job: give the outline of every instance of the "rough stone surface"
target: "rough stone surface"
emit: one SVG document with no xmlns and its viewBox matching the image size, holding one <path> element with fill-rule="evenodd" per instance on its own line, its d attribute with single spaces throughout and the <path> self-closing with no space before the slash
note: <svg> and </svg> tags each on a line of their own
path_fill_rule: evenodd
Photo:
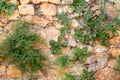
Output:
<svg viewBox="0 0 120 80">
<path fill-rule="evenodd" d="M 44 2 L 48 2 L 48 0 L 33 0 L 31 1 L 35 4 L 38 4 Z"/>
<path fill-rule="evenodd" d="M 117 37 L 112 37 L 114 38 L 110 39 L 110 41 L 109 41 L 111 45 L 119 44 L 120 42 L 120 36 L 115 36 Z"/>
<path fill-rule="evenodd" d="M 72 4 L 73 2 L 73 0 L 63 0 L 62 3 L 63 4 Z"/>
<path fill-rule="evenodd" d="M 109 49 L 107 47 L 99 45 L 96 45 L 95 50 L 95 52 L 101 52 L 99 53 L 107 51 Z"/>
<path fill-rule="evenodd" d="M 8 20 L 18 20 L 20 18 L 19 11 L 17 10 L 15 11 L 14 11 L 12 15 L 8 16 Z"/>
<path fill-rule="evenodd" d="M 86 59 L 86 63 L 91 64 L 95 63 L 99 57 L 100 56 L 94 55 L 91 56 Z"/>
<path fill-rule="evenodd" d="M 94 57 L 93 56 L 93 61 L 88 61 L 86 62 L 91 63 L 93 63 L 88 66 L 88 71 L 93 71 L 91 70 L 97 71 L 95 70 L 101 69 L 107 65 L 108 60 L 109 59 L 105 56 L 100 57 L 100 55 L 96 57 Z M 92 57 L 91 59 L 91 60 L 92 60 Z M 90 59 L 89 59 L 89 60 L 90 60 Z"/>
<path fill-rule="evenodd" d="M 115 70 L 107 67 L 106 68 L 99 70 L 95 73 L 95 76 L 96 80 L 119 80 L 119 75 L 114 71 Z"/>
<path fill-rule="evenodd" d="M 77 45 L 76 40 L 72 37 L 70 37 L 68 41 L 68 46 L 73 47 L 75 47 Z"/>
<path fill-rule="evenodd" d="M 113 68 L 114 69 L 117 63 L 117 60 L 115 59 L 111 59 L 108 63 L 108 67 Z"/>
<path fill-rule="evenodd" d="M 79 22 L 75 19 L 72 19 L 71 21 L 71 25 L 70 26 L 74 28 L 78 27 L 79 26 L 80 26 Z"/>
<path fill-rule="evenodd" d="M 118 0 L 110 0 L 110 1 L 115 3 L 114 8 L 111 4 L 107 3 L 105 7 L 105 12 L 109 17 L 113 18 L 119 13 L 116 11 L 120 9 L 120 1 Z M 120 16 L 119 17 L 120 19 Z"/>
<path fill-rule="evenodd" d="M 7 77 L 9 77 L 13 78 L 20 77 L 22 76 L 22 72 L 19 70 L 13 65 L 9 65 L 7 69 Z"/>
<path fill-rule="evenodd" d="M 71 8 L 67 5 L 64 6 L 60 7 L 62 6 L 57 6 L 58 13 L 73 13 L 74 9 Z"/>
<path fill-rule="evenodd" d="M 20 0 L 20 3 L 23 4 L 28 4 L 30 0 Z"/>
<path fill-rule="evenodd" d="M 116 57 L 120 56 L 120 49 L 118 48 L 112 47 L 109 49 L 109 53 L 113 55 L 112 56 Z"/>
<path fill-rule="evenodd" d="M 57 12 L 56 5 L 52 4 L 44 3 L 40 5 L 40 9 L 42 12 L 42 14 L 50 16 L 55 16 Z"/>
<path fill-rule="evenodd" d="M 0 66 L 0 76 L 5 76 L 6 66 Z"/>
<path fill-rule="evenodd" d="M 61 1 L 59 0 L 47 0 L 51 3 L 57 4 L 61 4 Z"/>
<path fill-rule="evenodd" d="M 19 12 L 21 15 L 34 15 L 34 9 L 33 5 L 29 5 L 31 4 L 27 5 L 20 5 L 18 6 Z"/>
<path fill-rule="evenodd" d="M 48 44 L 49 42 L 49 40 L 53 40 L 57 41 L 57 39 L 60 34 L 59 30 L 57 30 L 57 29 L 53 27 L 49 27 L 49 28 L 42 29 L 37 32 L 40 33 L 43 38 L 47 40 Z"/>
<path fill-rule="evenodd" d="M 17 0 L 11 0 L 9 1 L 15 4 L 15 5 L 19 5 L 19 1 Z"/>
<path fill-rule="evenodd" d="M 5 27 L 7 25 L 8 21 L 6 16 L 2 14 L 0 14 L 0 27 Z"/>
<path fill-rule="evenodd" d="M 39 25 L 43 27 L 50 23 L 51 21 L 45 18 L 41 18 L 38 16 L 32 16 L 32 23 L 35 24 Z"/>
</svg>

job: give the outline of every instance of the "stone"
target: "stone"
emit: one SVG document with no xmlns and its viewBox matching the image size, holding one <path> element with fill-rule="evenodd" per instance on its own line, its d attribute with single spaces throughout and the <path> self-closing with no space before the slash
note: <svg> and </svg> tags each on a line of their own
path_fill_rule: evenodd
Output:
<svg viewBox="0 0 120 80">
<path fill-rule="evenodd" d="M 40 10 L 42 11 L 41 15 L 42 14 L 49 16 L 55 16 L 57 12 L 57 10 L 56 5 L 48 3 L 44 3 L 40 5 Z"/>
<path fill-rule="evenodd" d="M 70 68 L 69 72 L 74 72 L 72 73 L 74 76 L 78 76 L 83 73 L 84 66 L 82 65 L 84 64 L 80 64 L 78 60 L 76 63 L 75 61 L 75 64 L 71 67 Z"/>
<path fill-rule="evenodd" d="M 7 25 L 8 21 L 7 16 L 2 14 L 0 14 L 0 27 L 5 27 Z"/>
<path fill-rule="evenodd" d="M 94 70 L 95 71 L 101 69 L 107 65 L 108 59 L 105 55 L 94 55 L 94 56 L 87 58 L 87 63 L 91 64 L 88 66 L 88 71 L 90 71 Z M 90 60 L 90 61 L 89 62 L 89 60 Z"/>
<path fill-rule="evenodd" d="M 18 6 L 19 12 L 21 15 L 34 15 L 35 14 L 33 5 L 28 4 L 30 5 L 20 5 Z"/>
<path fill-rule="evenodd" d="M 74 9 L 69 7 L 70 6 L 66 5 L 64 6 L 60 7 L 62 6 L 57 6 L 57 11 L 58 9 L 57 13 L 73 13 L 74 11 Z"/>
<path fill-rule="evenodd" d="M 3 58 L 0 58 L 0 64 L 3 60 Z"/>
<path fill-rule="evenodd" d="M 81 25 L 79 23 L 76 19 L 72 19 L 70 25 L 72 28 L 75 28 Z"/>
<path fill-rule="evenodd" d="M 20 77 L 22 76 L 22 72 L 19 70 L 13 65 L 9 65 L 7 69 L 7 77 L 15 78 Z"/>
<path fill-rule="evenodd" d="M 19 5 L 19 1 L 17 0 L 11 0 L 9 1 L 15 4 L 15 5 Z"/>
<path fill-rule="evenodd" d="M 18 20 L 20 17 L 18 10 L 16 10 L 11 14 L 13 15 L 7 16 L 8 20 Z"/>
<path fill-rule="evenodd" d="M 64 27 L 64 26 L 57 22 L 54 22 L 54 26 L 58 29 L 59 29 L 63 27 Z"/>
<path fill-rule="evenodd" d="M 72 4 L 73 2 L 73 0 L 63 0 L 62 3 L 62 4 L 66 4 L 64 5 L 68 4 Z"/>
<path fill-rule="evenodd" d="M 28 15 L 23 17 L 22 16 L 22 20 L 32 23 L 32 19 L 34 17 L 32 15 Z"/>
<path fill-rule="evenodd" d="M 101 6 L 99 5 L 92 5 L 94 6 L 90 9 L 94 12 L 94 16 L 96 15 L 100 16 L 98 15 L 102 12 L 100 10 Z"/>
<path fill-rule="evenodd" d="M 72 49 L 71 51 L 70 47 L 65 47 L 67 48 L 62 48 L 62 52 L 64 55 L 68 55 L 69 59 L 71 59 L 72 61 L 73 56 Z"/>
<path fill-rule="evenodd" d="M 107 67 L 104 68 L 99 70 L 95 73 L 95 76 L 96 80 L 119 80 L 120 79 L 118 74 L 114 71 L 115 70 Z"/>
<path fill-rule="evenodd" d="M 29 0 L 20 0 L 20 3 L 23 4 L 27 4 L 31 1 Z"/>
<path fill-rule="evenodd" d="M 117 59 L 111 59 L 110 61 L 109 59 L 108 66 L 109 67 L 113 69 L 114 69 L 117 64 Z"/>
<path fill-rule="evenodd" d="M 87 65 L 88 64 L 92 64 L 96 62 L 99 57 L 100 56 L 95 55 L 91 55 L 93 56 L 89 56 L 86 60 Z"/>
<path fill-rule="evenodd" d="M 109 49 L 107 47 L 100 45 L 96 45 L 94 49 L 96 50 L 94 51 L 99 53 L 107 51 Z"/>
<path fill-rule="evenodd" d="M 0 68 L 0 76 L 5 76 L 6 66 L 1 65 Z"/>
<path fill-rule="evenodd" d="M 43 27 L 44 27 L 51 22 L 51 21 L 45 18 L 41 18 L 38 16 L 32 16 L 32 23 L 35 24 L 39 25 Z"/>
<path fill-rule="evenodd" d="M 116 57 L 120 56 L 120 49 L 118 48 L 112 47 L 109 49 L 109 53 L 113 55 L 112 56 Z"/>
<path fill-rule="evenodd" d="M 110 39 L 109 43 L 112 45 L 119 44 L 120 42 L 120 36 L 115 36 L 117 37 L 112 37 L 114 38 Z"/>
<path fill-rule="evenodd" d="M 108 2 L 105 6 L 105 12 L 109 17 L 114 18 L 119 14 L 120 14 L 117 10 L 120 10 L 120 1 L 118 0 L 110 0 L 110 1 L 115 3 L 114 7 L 109 3 Z M 118 16 L 119 17 L 120 19 L 120 16 Z"/>
<path fill-rule="evenodd" d="M 97 65 L 99 68 L 100 69 L 104 67 L 108 61 L 108 58 L 105 56 L 101 57 L 97 60 Z"/>
<path fill-rule="evenodd" d="M 32 0 L 33 4 L 38 4 L 44 2 L 48 2 L 48 0 Z"/>
<path fill-rule="evenodd" d="M 93 52 L 94 50 L 92 46 L 88 45 L 86 45 L 86 46 L 88 50 L 88 52 Z"/>
<path fill-rule="evenodd" d="M 72 37 L 71 36 L 68 40 L 68 46 L 72 47 L 76 47 L 77 45 L 76 40 Z"/>
<path fill-rule="evenodd" d="M 41 35 L 47 42 L 48 44 L 49 42 L 49 40 L 53 40 L 57 41 L 58 37 L 60 34 L 59 30 L 58 30 L 54 27 L 47 27 L 49 28 L 42 29 L 37 32 L 38 34 L 42 34 Z"/>
<path fill-rule="evenodd" d="M 48 0 L 48 2 L 55 4 L 61 4 L 61 1 L 59 0 Z"/>
</svg>

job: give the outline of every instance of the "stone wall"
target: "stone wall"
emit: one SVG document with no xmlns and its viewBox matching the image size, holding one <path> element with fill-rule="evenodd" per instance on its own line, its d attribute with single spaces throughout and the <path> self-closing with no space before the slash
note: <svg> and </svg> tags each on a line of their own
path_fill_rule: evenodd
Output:
<svg viewBox="0 0 120 80">
<path fill-rule="evenodd" d="M 80 43 L 77 42 L 73 37 L 75 30 L 74 30 L 76 26 L 82 25 L 83 24 L 79 24 L 77 20 L 75 18 L 82 15 L 83 14 L 80 14 L 74 13 L 74 9 L 69 7 L 69 5 L 73 3 L 73 0 L 18 0 L 11 0 L 16 6 L 17 4 L 18 9 L 14 11 L 12 15 L 11 16 L 3 15 L 5 14 L 0 14 L 0 42 L 2 42 L 5 38 L 7 35 L 6 33 L 10 31 L 12 23 L 17 20 L 24 20 L 30 22 L 32 25 L 33 30 L 44 38 L 48 44 L 48 45 L 50 48 L 49 43 L 50 40 L 57 40 L 57 39 L 60 34 L 60 28 L 64 26 L 58 22 L 57 14 L 58 13 L 63 13 L 61 12 L 67 13 L 68 16 L 70 20 L 70 34 L 66 34 L 64 38 L 68 40 L 68 47 L 63 49 L 62 50 L 64 55 L 68 55 L 70 58 L 72 55 L 72 49 L 75 47 L 84 48 L 82 47 L 87 47 L 89 52 L 93 53 L 92 54 L 91 56 L 87 58 L 86 62 L 88 66 L 87 65 L 87 70 L 89 71 L 93 70 L 97 72 L 95 74 L 96 80 L 118 80 L 118 76 L 119 77 L 114 69 L 114 65 L 112 64 L 116 64 L 116 58 L 118 56 L 120 56 L 120 29 L 118 29 L 118 33 L 109 40 L 110 44 L 110 46 L 108 47 L 101 46 L 100 44 L 96 44 L 95 46 L 88 45 L 84 45 Z M 48 57 L 50 59 L 47 65 L 49 65 L 49 68 L 48 66 L 45 73 L 44 73 L 40 71 L 37 73 L 40 77 L 39 78 L 34 80 L 62 80 L 60 79 L 64 77 L 64 74 L 60 68 L 54 64 L 55 61 L 57 57 L 56 55 L 51 54 L 50 49 L 48 48 L 42 48 L 42 50 Z M 29 80 L 28 77 L 16 68 L 14 65 L 10 64 L 10 65 L 6 62 L 7 63 L 2 63 L 2 59 L 0 59 L 1 64 L 0 65 L 0 80 L 17 80 L 15 79 L 22 80 Z M 82 63 L 76 62 L 75 63 L 75 64 L 69 67 L 65 68 L 65 72 L 67 72 L 74 71 L 74 75 L 77 76 L 82 73 L 82 69 L 85 68 Z M 109 4 L 106 5 L 105 10 L 106 14 L 112 18 L 117 14 L 116 8 L 119 8 L 120 10 L 120 2 L 119 0 L 115 0 L 116 2 L 115 7 L 113 7 Z M 94 11 L 100 8 L 99 4 L 95 4 L 92 8 Z M 90 0 L 85 0 L 89 3 L 91 3 Z M 95 13 L 96 15 L 99 14 L 99 11 Z M 115 58 L 111 58 L 110 55 L 114 56 Z"/>
</svg>

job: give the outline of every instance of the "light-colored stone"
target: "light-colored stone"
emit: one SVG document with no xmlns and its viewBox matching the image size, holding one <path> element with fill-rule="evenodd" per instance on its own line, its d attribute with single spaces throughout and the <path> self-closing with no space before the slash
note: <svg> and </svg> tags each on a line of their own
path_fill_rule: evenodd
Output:
<svg viewBox="0 0 120 80">
<path fill-rule="evenodd" d="M 107 65 L 108 59 L 105 55 L 96 55 L 92 56 L 87 59 L 87 63 L 91 64 L 88 66 L 88 71 L 90 71 L 94 70 L 95 71 L 101 69 Z M 90 60 L 90 61 L 89 62 L 89 60 Z"/>
<path fill-rule="evenodd" d="M 62 4 L 72 4 L 73 2 L 73 0 L 62 0 Z"/>
<path fill-rule="evenodd" d="M 120 56 L 120 49 L 118 48 L 112 47 L 109 49 L 109 53 L 113 55 L 112 56 L 116 57 Z"/>
<path fill-rule="evenodd" d="M 59 6 L 57 8 L 58 11 L 56 12 L 61 13 L 73 13 L 74 11 L 74 9 L 69 7 L 68 5 L 65 6 L 61 6 L 63 7 Z"/>
<path fill-rule="evenodd" d="M 38 16 L 33 16 L 32 19 L 32 23 L 35 24 L 39 25 L 43 27 L 50 23 L 51 21 L 45 18 L 41 18 Z"/>
<path fill-rule="evenodd" d="M 17 0 L 11 0 L 9 1 L 15 4 L 15 5 L 19 5 L 19 1 Z"/>
<path fill-rule="evenodd" d="M 81 25 L 79 23 L 76 19 L 72 19 L 71 21 L 71 25 L 69 25 L 73 28 L 75 28 Z"/>
<path fill-rule="evenodd" d="M 31 1 L 29 0 L 20 0 L 20 3 L 23 4 L 27 4 Z"/>
<path fill-rule="evenodd" d="M 38 4 L 44 2 L 48 2 L 48 0 L 33 0 L 31 1 L 35 4 Z"/>
<path fill-rule="evenodd" d="M 115 70 L 107 67 L 106 68 L 99 70 L 95 73 L 95 76 L 96 80 L 119 80 L 120 79 L 118 74 L 114 71 Z"/>
<path fill-rule="evenodd" d="M 0 76 L 5 76 L 6 66 L 0 66 Z"/>
<path fill-rule="evenodd" d="M 97 61 L 97 64 L 99 68 L 100 69 L 104 67 L 104 66 L 108 64 L 105 64 L 108 62 L 108 58 L 106 56 L 102 56 L 104 57 L 100 57 Z"/>
<path fill-rule="evenodd" d="M 47 3 L 44 3 L 40 5 L 40 10 L 42 11 L 41 15 L 42 14 L 50 16 L 55 16 L 57 12 L 56 5 Z"/>
<path fill-rule="evenodd" d="M 57 41 L 58 37 L 60 34 L 59 30 L 58 30 L 54 27 L 47 27 L 49 28 L 42 29 L 37 32 L 40 33 L 43 38 L 47 40 L 48 44 L 49 42 L 49 40 L 53 40 Z"/>
<path fill-rule="evenodd" d="M 21 77 L 22 76 L 22 72 L 19 70 L 13 65 L 9 65 L 7 69 L 7 77 L 10 77 L 14 78 Z"/>
<path fill-rule="evenodd" d="M 111 45 L 118 44 L 120 43 L 120 36 L 115 36 L 117 37 L 112 37 L 114 38 L 110 39 L 110 41 L 109 41 Z"/>
<path fill-rule="evenodd" d="M 86 63 L 88 64 L 92 64 L 96 62 L 99 57 L 100 56 L 94 55 L 91 56 L 86 59 Z"/>
<path fill-rule="evenodd" d="M 28 4 L 30 5 L 20 5 L 18 6 L 19 12 L 21 15 L 34 15 L 35 14 L 33 5 Z"/>
<path fill-rule="evenodd" d="M 8 20 L 18 20 L 20 17 L 18 10 L 15 10 L 12 15 L 8 16 Z"/>
<path fill-rule="evenodd" d="M 22 17 L 22 20 L 32 23 L 32 20 L 33 16 L 29 15 Z"/>
<path fill-rule="evenodd" d="M 75 76 L 80 76 L 78 75 L 82 74 L 84 68 L 83 64 L 80 64 L 78 60 L 76 63 L 75 61 L 75 64 L 70 68 L 69 72 L 74 72 L 72 74 Z"/>
<path fill-rule="evenodd" d="M 7 16 L 2 14 L 0 14 L 0 27 L 5 27 L 7 25 L 8 21 Z"/>
<path fill-rule="evenodd" d="M 71 36 L 68 40 L 68 46 L 72 47 L 76 47 L 77 44 L 75 39 L 72 37 Z"/>
<path fill-rule="evenodd" d="M 114 7 L 109 3 L 106 4 L 105 8 L 105 12 L 109 17 L 114 18 L 118 15 L 116 14 L 120 14 L 120 13 L 116 11 L 119 10 L 120 10 L 120 0 L 110 0 L 110 1 L 115 3 Z M 120 19 L 120 16 L 119 17 Z"/>
<path fill-rule="evenodd" d="M 61 4 L 61 1 L 59 0 L 47 0 L 51 3 L 57 4 Z"/>
<path fill-rule="evenodd" d="M 100 45 L 96 45 L 95 48 L 95 52 L 99 52 L 97 53 L 101 52 L 99 53 L 107 51 L 109 49 L 107 47 Z"/>
<path fill-rule="evenodd" d="M 117 60 L 115 59 L 111 59 L 108 63 L 108 67 L 109 67 L 114 69 L 117 64 Z"/>
<path fill-rule="evenodd" d="M 57 22 L 54 22 L 54 26 L 58 29 L 59 29 L 63 27 L 64 27 L 64 26 Z"/>
</svg>

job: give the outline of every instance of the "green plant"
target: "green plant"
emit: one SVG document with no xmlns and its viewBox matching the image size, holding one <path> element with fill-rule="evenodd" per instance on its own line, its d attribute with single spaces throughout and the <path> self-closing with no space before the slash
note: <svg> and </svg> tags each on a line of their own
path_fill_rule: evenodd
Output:
<svg viewBox="0 0 120 80">
<path fill-rule="evenodd" d="M 62 57 L 58 57 L 56 61 L 56 64 L 61 67 L 64 67 L 68 65 L 70 61 L 69 62 L 69 57 L 67 56 L 60 56 Z"/>
<path fill-rule="evenodd" d="M 42 12 L 39 8 L 37 11 L 37 15 L 40 15 Z"/>
<path fill-rule="evenodd" d="M 0 0 L 0 13 L 4 13 L 8 15 L 12 15 L 13 11 L 18 8 L 16 6 L 16 5 L 11 2 L 9 1 L 11 0 Z"/>
<path fill-rule="evenodd" d="M 65 32 L 69 32 L 70 24 L 70 20 L 65 13 L 61 13 L 60 15 L 58 12 L 57 16 L 58 18 L 58 22 L 60 22 L 64 27 L 61 28 L 61 35 L 63 35 L 64 37 Z"/>
<path fill-rule="evenodd" d="M 92 71 L 88 72 L 87 70 L 83 70 L 83 73 L 80 75 L 78 80 L 95 80 L 94 75 L 94 71 Z"/>
<path fill-rule="evenodd" d="M 79 60 L 80 62 L 84 62 L 86 59 L 90 54 L 91 53 L 87 52 L 87 48 L 85 46 L 83 49 L 77 48 L 76 47 L 73 51 L 73 60 Z"/>
<path fill-rule="evenodd" d="M 73 7 L 76 13 L 80 13 L 83 12 L 84 9 L 88 7 L 88 5 L 86 1 L 84 0 L 74 0 L 72 6 L 71 4 L 72 9 Z"/>
<path fill-rule="evenodd" d="M 74 77 L 70 71 L 69 73 L 65 74 L 65 78 L 62 80 L 76 80 L 75 77 L 75 75 Z"/>
<path fill-rule="evenodd" d="M 67 42 L 62 42 L 62 40 L 65 34 L 65 32 L 69 32 L 70 22 L 66 15 L 62 13 L 63 14 L 59 14 L 57 15 L 58 17 L 58 21 L 63 25 L 65 26 L 60 29 L 61 30 L 61 34 L 59 36 L 57 41 L 51 40 L 49 42 L 51 47 L 50 50 L 51 48 L 51 53 L 54 54 L 61 54 L 62 52 L 61 51 L 62 47 L 67 47 L 68 42 L 67 44 Z"/>
<path fill-rule="evenodd" d="M 67 42 L 62 42 L 62 43 L 58 40 L 59 41 L 50 40 L 49 42 L 51 46 L 50 50 L 51 48 L 51 53 L 54 54 L 61 54 L 62 52 L 61 51 L 62 47 L 67 47 Z"/>
<path fill-rule="evenodd" d="M 30 26 L 28 22 L 20 21 L 16 22 L 12 27 L 13 27 L 13 31 L 12 32 L 0 45 L 0 55 L 2 58 L 10 63 L 14 64 L 16 66 L 23 72 L 36 72 L 41 68 L 43 64 L 43 60 L 45 60 L 45 58 L 42 54 L 38 49 L 36 45 L 36 44 L 39 45 L 45 44 L 44 40 L 38 35 L 30 31 L 29 30 L 29 26 Z"/>
<path fill-rule="evenodd" d="M 119 26 L 120 24 L 117 24 L 119 20 L 118 19 L 117 17 L 110 21 L 109 21 L 104 12 L 104 10 L 105 4 L 109 1 L 107 0 L 108 1 L 104 0 L 103 4 L 102 2 L 101 4 L 101 8 L 99 9 L 100 13 L 101 14 L 95 15 L 94 11 L 91 10 L 91 5 L 87 4 L 88 3 L 84 1 L 86 0 L 74 0 L 72 7 L 73 5 L 76 11 L 76 7 L 78 12 L 79 11 L 79 13 L 83 13 L 83 19 L 84 25 L 82 25 L 82 28 L 78 27 L 77 27 L 74 35 L 75 39 L 83 43 L 90 44 L 90 42 L 95 43 L 93 42 L 98 41 L 103 45 L 107 46 L 109 44 L 108 41 L 110 38 L 110 33 L 114 34 L 115 33 L 117 32 L 117 26 Z M 86 9 L 87 7 L 87 11 Z M 79 8 L 80 10 L 78 10 Z M 117 22 L 116 20 L 117 18 Z"/>
</svg>

